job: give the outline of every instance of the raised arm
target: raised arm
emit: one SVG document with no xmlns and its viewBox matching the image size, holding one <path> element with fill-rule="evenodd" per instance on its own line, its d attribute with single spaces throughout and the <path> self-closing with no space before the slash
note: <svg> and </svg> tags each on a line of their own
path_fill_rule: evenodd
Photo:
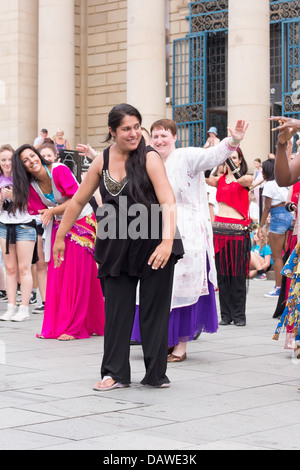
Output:
<svg viewBox="0 0 300 470">
<path fill-rule="evenodd" d="M 279 121 L 280 125 L 271 130 L 274 131 L 279 130 L 275 164 L 275 177 L 276 181 L 279 186 L 289 186 L 295 184 L 299 180 L 300 174 L 300 152 L 295 156 L 293 160 L 289 160 L 287 148 L 288 143 L 293 135 L 300 129 L 300 120 L 283 117 L 271 117 L 270 121 Z"/>
<path fill-rule="evenodd" d="M 178 149 L 185 154 L 191 171 L 195 174 L 201 171 L 210 170 L 222 163 L 227 159 L 242 141 L 246 133 L 249 124 L 244 120 L 238 120 L 234 129 L 228 128 L 228 131 L 230 136 L 224 139 L 218 144 L 216 146 L 205 149 L 201 148 L 191 147 L 184 149 Z"/>
</svg>

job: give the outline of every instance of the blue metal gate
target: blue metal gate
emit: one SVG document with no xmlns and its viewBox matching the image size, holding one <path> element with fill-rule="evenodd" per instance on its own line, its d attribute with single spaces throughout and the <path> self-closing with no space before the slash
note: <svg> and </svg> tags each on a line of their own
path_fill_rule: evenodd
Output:
<svg viewBox="0 0 300 470">
<path fill-rule="evenodd" d="M 207 104 L 206 100 L 207 84 L 207 34 L 219 31 L 228 31 L 228 16 L 229 0 L 199 0 L 189 2 L 189 10 L 190 34 L 184 38 L 174 41 L 173 50 L 173 119 L 177 122 L 179 146 L 203 146 L 206 139 L 206 118 Z M 282 115 L 300 118 L 300 0 L 269 0 L 270 6 L 270 23 L 280 23 L 282 30 Z"/>
<path fill-rule="evenodd" d="M 198 34 L 174 41 L 173 52 L 173 75 L 174 79 L 173 90 L 173 118 L 176 122 L 178 127 L 178 142 L 181 147 L 192 146 L 203 146 L 205 137 L 206 127 L 205 117 L 206 103 L 206 34 Z"/>
<path fill-rule="evenodd" d="M 282 21 L 282 50 L 284 51 L 283 55 L 282 71 L 283 69 L 282 86 L 283 115 L 300 119 L 300 17 L 296 20 Z"/>
</svg>

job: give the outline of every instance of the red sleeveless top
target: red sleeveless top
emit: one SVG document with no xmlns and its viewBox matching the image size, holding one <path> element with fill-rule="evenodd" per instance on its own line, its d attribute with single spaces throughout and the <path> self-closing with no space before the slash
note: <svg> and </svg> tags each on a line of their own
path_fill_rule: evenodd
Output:
<svg viewBox="0 0 300 470">
<path fill-rule="evenodd" d="M 226 183 L 226 173 L 219 179 L 217 190 L 216 198 L 217 202 L 221 202 L 224 203 L 238 211 L 245 219 L 249 219 L 249 193 L 247 189 L 238 183 L 234 181 L 229 184 Z"/>
</svg>

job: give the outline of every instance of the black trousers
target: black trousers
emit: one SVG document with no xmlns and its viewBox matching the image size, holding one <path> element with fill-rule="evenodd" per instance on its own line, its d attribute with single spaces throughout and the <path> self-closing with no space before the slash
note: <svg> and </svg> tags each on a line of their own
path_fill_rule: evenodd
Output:
<svg viewBox="0 0 300 470">
<path fill-rule="evenodd" d="M 140 279 L 124 273 L 117 277 L 106 276 L 105 281 L 105 317 L 104 352 L 101 369 L 102 378 L 107 375 L 111 376 L 115 381 L 125 384 L 129 384 L 131 380 L 130 361 L 130 342 L 136 307 L 136 294 L 138 282 L 140 281 L 139 304 L 139 316 L 141 337 L 146 373 L 141 383 L 155 386 L 159 386 L 170 381 L 166 375 L 168 347 L 168 327 L 172 293 L 175 259 L 172 255 L 164 269 L 155 270 L 148 279 Z"/>
<path fill-rule="evenodd" d="M 244 242 L 233 240 L 229 244 L 216 254 L 215 258 L 219 291 L 219 297 L 221 318 L 226 322 L 246 322 L 246 305 L 247 283 L 247 261 L 249 246 L 248 242 L 245 240 Z M 237 267 L 240 267 L 237 272 Z"/>
</svg>

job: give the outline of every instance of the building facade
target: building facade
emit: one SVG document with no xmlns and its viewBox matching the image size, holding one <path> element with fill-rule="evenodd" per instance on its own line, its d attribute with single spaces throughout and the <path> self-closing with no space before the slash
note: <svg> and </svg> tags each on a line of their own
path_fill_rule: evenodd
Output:
<svg viewBox="0 0 300 470">
<path fill-rule="evenodd" d="M 107 114 L 114 105 L 128 101 L 142 112 L 145 127 L 149 128 L 153 121 L 162 117 L 173 117 L 178 123 L 179 145 L 204 145 L 209 125 L 217 126 L 221 138 L 227 135 L 227 128 L 232 126 L 239 117 L 251 122 L 243 147 L 250 168 L 255 157 L 265 159 L 270 151 L 275 151 L 275 143 L 268 118 L 271 114 L 300 115 L 300 8 L 298 0 L 273 1 L 265 0 L 214 0 L 208 1 L 162 0 L 11 0 L 0 2 L 0 59 L 1 63 L 0 88 L 0 144 L 11 143 L 14 147 L 34 140 L 42 128 L 47 128 L 51 137 L 59 127 L 63 129 L 73 149 L 78 142 L 89 143 L 98 150 L 102 149 L 107 130 Z"/>
</svg>

